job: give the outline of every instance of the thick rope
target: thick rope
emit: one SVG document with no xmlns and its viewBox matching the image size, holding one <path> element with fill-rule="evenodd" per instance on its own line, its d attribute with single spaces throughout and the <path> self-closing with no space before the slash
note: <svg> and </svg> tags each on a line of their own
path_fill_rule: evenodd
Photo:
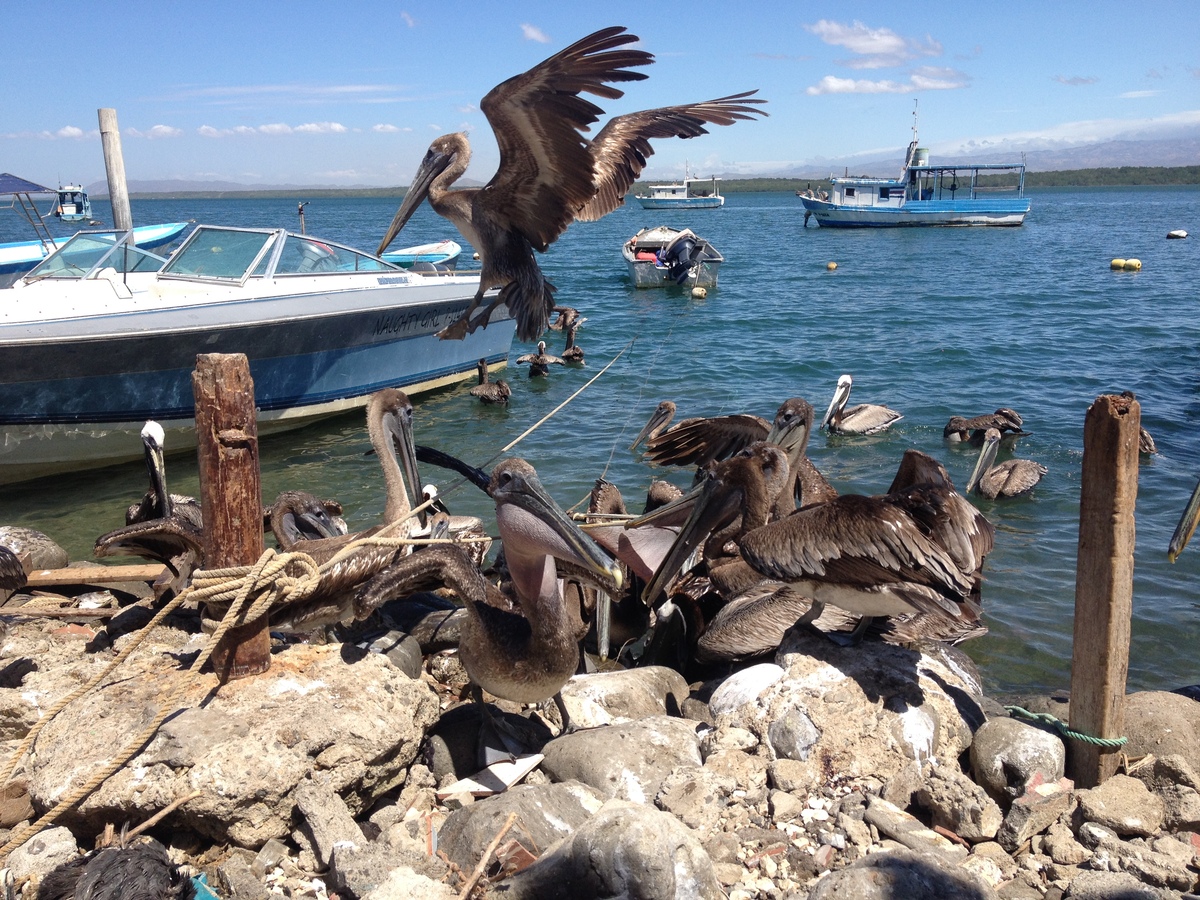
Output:
<svg viewBox="0 0 1200 900">
<path fill-rule="evenodd" d="M 1051 714 L 1047 713 L 1035 713 L 1017 706 L 1005 706 L 1004 708 L 1014 717 L 1038 722 L 1047 725 L 1064 737 L 1105 748 L 1117 748 L 1123 746 L 1127 741 L 1127 737 L 1111 738 L 1101 738 L 1086 734 L 1070 728 L 1068 724 L 1063 722 Z"/>
</svg>

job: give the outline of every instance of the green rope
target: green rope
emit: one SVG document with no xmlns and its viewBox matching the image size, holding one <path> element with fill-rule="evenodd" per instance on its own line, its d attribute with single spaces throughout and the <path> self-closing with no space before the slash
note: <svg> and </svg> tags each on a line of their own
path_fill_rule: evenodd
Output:
<svg viewBox="0 0 1200 900">
<path fill-rule="evenodd" d="M 1127 737 L 1111 738 L 1100 738 L 1071 729 L 1068 725 L 1049 713 L 1034 713 L 1017 706 L 1004 706 L 1005 710 L 1015 717 L 1038 722 L 1049 726 L 1065 737 L 1106 748 L 1117 748 L 1123 746 L 1127 741 Z"/>
</svg>

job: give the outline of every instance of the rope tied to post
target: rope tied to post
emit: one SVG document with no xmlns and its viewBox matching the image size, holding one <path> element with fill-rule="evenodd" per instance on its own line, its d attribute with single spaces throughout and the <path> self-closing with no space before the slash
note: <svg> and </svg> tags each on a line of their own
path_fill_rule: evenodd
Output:
<svg viewBox="0 0 1200 900">
<path fill-rule="evenodd" d="M 1073 729 L 1066 723 L 1049 713 L 1035 713 L 1018 706 L 1004 706 L 1005 710 L 1013 717 L 1041 723 L 1047 725 L 1064 737 L 1105 748 L 1118 748 L 1127 743 L 1127 737 L 1111 738 L 1101 738 L 1086 734 Z"/>
</svg>

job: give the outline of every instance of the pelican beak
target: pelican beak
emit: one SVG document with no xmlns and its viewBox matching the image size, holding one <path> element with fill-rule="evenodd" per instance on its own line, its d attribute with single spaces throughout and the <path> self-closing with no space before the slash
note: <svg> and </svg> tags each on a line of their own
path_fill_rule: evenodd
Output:
<svg viewBox="0 0 1200 900">
<path fill-rule="evenodd" d="M 994 437 L 988 437 L 985 441 L 974 469 L 965 487 L 965 493 L 969 494 L 974 491 L 985 473 L 993 466 L 998 452 L 999 440 Z"/>
<path fill-rule="evenodd" d="M 576 525 L 547 493 L 534 471 L 527 464 L 517 467 L 507 465 L 508 461 L 496 467 L 488 491 L 496 502 L 497 521 L 505 547 L 505 554 L 515 581 L 521 558 L 527 555 L 548 555 L 573 564 L 605 580 L 614 582 L 619 591 L 624 579 L 621 566 Z"/>
<path fill-rule="evenodd" d="M 691 512 L 653 578 L 643 591 L 642 598 L 647 606 L 654 606 L 657 598 L 665 592 L 670 582 L 686 564 L 693 551 L 708 538 L 711 533 L 732 521 L 740 511 L 741 499 L 740 492 L 735 490 L 725 490 L 725 484 L 711 471 L 698 489 L 673 502 L 673 506 L 690 497 Z"/>
<path fill-rule="evenodd" d="M 1168 547 L 1168 558 L 1170 562 L 1174 563 L 1187 544 L 1200 522 L 1200 480 L 1196 486 L 1173 534 Z"/>
<path fill-rule="evenodd" d="M 669 407 L 660 405 L 651 416 L 631 444 L 629 449 L 634 449 L 654 431 L 670 419 L 673 414 L 673 410 Z"/>
<path fill-rule="evenodd" d="M 163 443 L 163 432 L 156 422 L 148 421 L 141 432 L 141 436 L 145 449 L 145 456 L 149 477 L 153 490 L 159 501 L 160 518 L 168 518 L 172 513 L 172 503 L 165 483 L 165 457 Z"/>
<path fill-rule="evenodd" d="M 405 479 L 408 483 L 409 496 L 417 498 L 421 496 L 422 486 L 419 476 L 412 427 L 412 406 L 406 405 L 387 417 L 388 426 L 392 439 L 392 445 Z M 422 514 L 421 521 L 425 525 L 425 518 Z"/>
<path fill-rule="evenodd" d="M 376 255 L 382 255 L 419 206 L 427 198 L 432 181 L 453 162 L 454 156 L 430 148 L 420 166 L 400 206 L 376 251 Z"/>
<path fill-rule="evenodd" d="M 790 452 L 797 447 L 806 446 L 809 436 L 809 423 L 798 417 L 782 424 L 774 424 L 765 439 L 765 443 L 774 444 L 780 447 L 786 452 Z"/>
</svg>

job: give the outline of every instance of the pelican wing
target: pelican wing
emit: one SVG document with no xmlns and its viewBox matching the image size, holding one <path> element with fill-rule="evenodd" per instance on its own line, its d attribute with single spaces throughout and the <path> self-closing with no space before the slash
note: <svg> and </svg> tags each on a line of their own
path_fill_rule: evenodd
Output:
<svg viewBox="0 0 1200 900">
<path fill-rule="evenodd" d="M 576 212 L 575 219 L 582 221 L 594 221 L 618 208 L 653 153 L 650 139 L 678 137 L 686 139 L 709 133 L 703 126 L 707 124 L 730 125 L 739 120 L 750 120 L 755 115 L 768 115 L 756 106 L 767 101 L 749 98 L 758 91 L 749 91 L 699 103 L 666 107 L 636 112 L 616 117 L 609 121 L 591 143 L 590 152 L 594 168 L 594 196 Z"/>
<path fill-rule="evenodd" d="M 576 210 L 587 202 L 594 191 L 592 165 L 582 133 L 598 120 L 603 110 L 578 95 L 585 92 L 609 99 L 619 98 L 624 93 L 608 83 L 645 79 L 646 75 L 627 67 L 648 65 L 654 58 L 648 52 L 624 48 L 639 39 L 621 27 L 611 27 L 593 33 L 528 70 L 496 86 L 481 100 L 481 107 L 493 128 L 500 152 L 500 167 L 488 186 L 475 197 L 475 204 L 504 219 L 536 248 L 544 252 L 572 221 Z"/>
<path fill-rule="evenodd" d="M 876 584 L 905 582 L 930 588 L 957 598 L 969 595 L 973 581 L 962 573 L 948 553 L 928 539 L 910 516 L 883 498 L 846 494 L 830 502 L 806 508 L 748 533 L 738 542 L 744 559 L 767 577 L 787 581 L 811 580 L 869 587 Z"/>
<path fill-rule="evenodd" d="M 845 410 L 836 430 L 846 433 L 861 434 L 872 434 L 884 430 L 904 416 L 886 406 L 874 404 L 861 404 L 849 408 Z"/>
<path fill-rule="evenodd" d="M 990 492 L 994 485 L 997 493 L 989 496 L 1015 496 L 1031 490 L 1048 471 L 1046 467 L 1031 460 L 1023 459 L 1011 459 L 992 468 L 984 477 L 986 490 Z"/>
<path fill-rule="evenodd" d="M 748 414 L 733 414 L 729 415 L 687 420 L 649 440 L 645 456 L 648 461 L 658 464 L 692 465 L 701 466 L 713 461 L 727 459 L 755 442 L 764 440 L 770 431 L 770 424 L 763 418 Z"/>
</svg>

